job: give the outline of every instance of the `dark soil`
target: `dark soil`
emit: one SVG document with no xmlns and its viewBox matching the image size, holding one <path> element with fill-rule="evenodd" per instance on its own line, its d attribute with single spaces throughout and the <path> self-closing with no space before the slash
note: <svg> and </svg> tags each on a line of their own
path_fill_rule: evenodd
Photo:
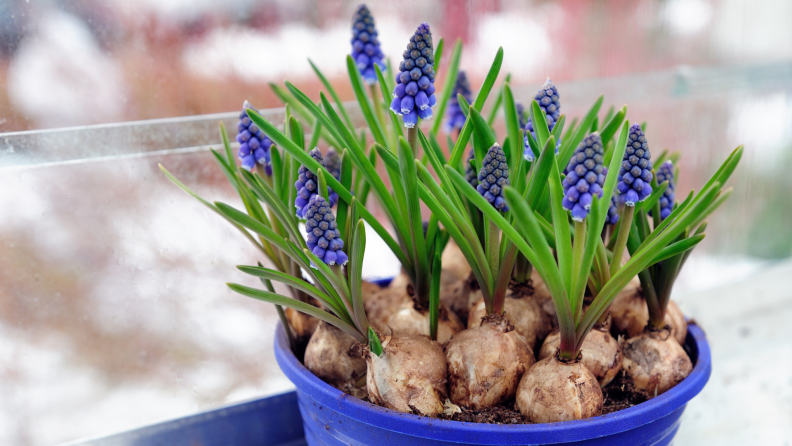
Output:
<svg viewBox="0 0 792 446">
<path fill-rule="evenodd" d="M 465 409 L 450 416 L 444 416 L 445 419 L 449 420 L 474 423 L 493 424 L 531 424 L 528 418 L 524 416 L 518 411 L 510 409 L 504 406 L 496 406 L 498 407 L 475 410 Z"/>
<path fill-rule="evenodd" d="M 632 379 L 622 369 L 618 374 L 614 380 L 601 390 L 603 390 L 604 401 L 602 415 L 619 411 L 636 405 L 646 401 L 646 397 L 642 394 L 636 391 Z"/>
</svg>

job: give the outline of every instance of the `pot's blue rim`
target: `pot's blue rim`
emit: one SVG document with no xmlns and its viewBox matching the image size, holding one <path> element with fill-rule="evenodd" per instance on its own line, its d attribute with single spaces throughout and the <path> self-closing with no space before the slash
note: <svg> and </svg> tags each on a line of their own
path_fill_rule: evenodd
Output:
<svg viewBox="0 0 792 446">
<path fill-rule="evenodd" d="M 465 432 L 476 435 L 485 435 L 492 443 L 509 444 L 519 440 L 520 434 L 551 439 L 555 442 L 577 441 L 611 435 L 630 430 L 668 415 L 683 406 L 703 389 L 711 374 L 711 352 L 704 333 L 697 325 L 689 325 L 686 346 L 696 365 L 688 377 L 668 392 L 641 404 L 617 412 L 588 419 L 556 423 L 517 425 L 501 425 L 470 423 L 436 419 L 398 412 L 368 403 L 344 393 L 327 384 L 315 376 L 300 363 L 291 351 L 285 333 L 279 324 L 276 329 L 275 353 L 278 364 L 299 391 L 304 392 L 321 404 L 338 410 L 347 416 L 365 424 L 375 425 L 380 428 L 414 436 L 440 440 L 445 438 L 445 431 Z"/>
</svg>

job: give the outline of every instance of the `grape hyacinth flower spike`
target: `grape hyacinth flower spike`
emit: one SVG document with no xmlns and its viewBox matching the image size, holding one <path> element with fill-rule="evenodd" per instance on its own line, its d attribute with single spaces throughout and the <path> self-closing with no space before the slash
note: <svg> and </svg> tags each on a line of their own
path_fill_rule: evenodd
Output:
<svg viewBox="0 0 792 446">
<path fill-rule="evenodd" d="M 306 222 L 305 226 L 308 236 L 306 242 L 307 247 L 320 259 L 328 265 L 338 264 L 339 266 L 347 263 L 348 258 L 342 249 L 344 245 L 340 232 L 337 227 L 336 219 L 331 210 L 331 205 L 321 196 L 316 194 L 311 197 L 309 202 L 305 208 L 305 214 Z"/>
<path fill-rule="evenodd" d="M 381 49 L 377 31 L 372 14 L 366 5 L 362 4 L 357 9 L 353 17 L 352 34 L 351 45 L 352 43 L 352 51 L 351 55 L 355 62 L 362 76 L 367 84 L 371 85 L 377 83 L 377 77 L 375 69 L 375 65 L 379 67 L 382 72 L 386 71 L 386 66 L 383 62 L 384 55 Z"/>
<path fill-rule="evenodd" d="M 560 117 L 560 103 L 558 89 L 548 76 L 544 85 L 539 90 L 534 98 L 537 102 L 544 113 L 549 130 L 552 131 L 556 123 Z M 533 123 L 529 117 L 524 127 L 526 134 L 524 141 L 524 158 L 526 161 L 533 162 L 535 157 L 528 143 L 527 133 L 531 133 L 532 136 L 536 137 L 534 132 Z M 558 153 L 558 148 L 561 142 L 560 139 L 557 143 L 556 153 Z"/>
<path fill-rule="evenodd" d="M 505 212 L 509 210 L 503 195 L 503 187 L 510 185 L 508 167 L 505 154 L 502 148 L 496 142 L 488 151 L 483 160 L 481 169 L 478 176 L 478 184 L 476 188 L 479 193 L 491 204 L 498 210 Z"/>
<path fill-rule="evenodd" d="M 340 156 L 339 156 L 337 151 L 333 148 L 329 148 L 325 153 L 323 165 L 327 170 L 336 180 L 340 180 L 341 162 Z"/>
<path fill-rule="evenodd" d="M 457 95 L 461 95 L 469 104 L 472 102 L 472 95 L 469 82 L 464 71 L 459 71 L 457 77 L 453 93 L 450 98 L 447 112 L 446 113 L 447 121 L 445 126 L 445 130 L 448 134 L 454 131 L 460 131 L 465 122 L 466 117 L 459 104 Z"/>
<path fill-rule="evenodd" d="M 236 139 L 240 145 L 238 153 L 238 157 L 242 160 L 242 168 L 249 171 L 253 171 L 257 163 L 263 165 L 267 176 L 272 176 L 272 167 L 270 163 L 270 150 L 273 144 L 271 140 L 251 121 L 247 114 L 247 109 L 257 110 L 246 100 L 243 105 L 242 111 L 239 116 L 238 131 Z"/>
<path fill-rule="evenodd" d="M 391 104 L 390 108 L 395 114 L 403 116 L 404 126 L 408 128 L 414 128 L 417 124 L 418 118 L 428 120 L 433 117 L 431 107 L 436 105 L 434 81 L 435 77 L 434 64 L 434 49 L 431 31 L 428 23 L 422 23 L 416 30 L 403 54 L 403 60 L 400 64 L 399 73 L 396 77 L 396 86 L 393 93 L 394 98 Z"/>
<path fill-rule="evenodd" d="M 635 124 L 630 127 L 627 145 L 618 177 L 617 190 L 624 198 L 626 206 L 633 207 L 639 202 L 645 200 L 652 192 L 650 184 L 652 180 L 652 165 L 647 140 L 639 124 Z"/>
<path fill-rule="evenodd" d="M 564 189 L 564 197 L 562 203 L 564 209 L 571 211 L 573 221 L 582 222 L 588 215 L 594 194 L 600 199 L 603 194 L 603 187 L 607 171 L 603 166 L 604 152 L 600 135 L 595 132 L 586 137 L 577 147 L 567 167 L 568 173 L 563 183 Z"/>
<path fill-rule="evenodd" d="M 606 223 L 612 226 L 617 224 L 619 220 L 617 205 L 617 201 L 616 195 L 611 196 L 611 201 L 606 219 Z M 603 170 L 607 170 L 606 168 Z"/>
<path fill-rule="evenodd" d="M 519 102 L 515 103 L 517 113 L 518 121 L 519 126 L 523 129 L 527 127 L 528 120 L 527 115 L 525 112 L 525 108 L 523 104 Z"/>
<path fill-rule="evenodd" d="M 306 213 L 313 197 L 318 195 L 318 180 L 316 174 L 310 171 L 307 167 L 303 165 L 298 169 L 298 179 L 295 183 L 298 192 L 295 201 L 295 206 L 297 210 L 296 215 L 301 218 L 307 218 Z M 332 207 L 338 200 L 338 195 L 328 185 L 328 191 L 329 205 Z M 323 158 L 318 148 L 313 148 L 309 153 L 316 161 L 323 165 Z"/>
<path fill-rule="evenodd" d="M 478 185 L 478 180 L 477 175 L 474 169 L 471 165 L 471 161 L 475 161 L 475 150 L 471 146 L 467 159 L 465 166 L 465 177 L 468 183 L 476 189 Z"/>
<path fill-rule="evenodd" d="M 668 181 L 668 185 L 659 201 L 660 211 L 660 216 L 661 220 L 666 219 L 670 214 L 672 212 L 675 200 L 675 182 L 672 161 L 668 160 L 661 164 L 656 173 L 658 185 Z"/>
</svg>

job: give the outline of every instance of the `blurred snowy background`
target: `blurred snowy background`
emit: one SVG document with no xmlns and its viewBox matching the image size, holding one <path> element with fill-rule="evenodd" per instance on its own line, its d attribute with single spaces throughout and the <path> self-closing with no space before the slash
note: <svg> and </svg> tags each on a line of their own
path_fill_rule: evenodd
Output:
<svg viewBox="0 0 792 446">
<path fill-rule="evenodd" d="M 230 118 L 246 98 L 261 109 L 280 105 L 268 85 L 287 78 L 316 99 L 320 88 L 305 58 L 310 58 L 328 75 L 344 101 L 353 99 L 343 60 L 349 49 L 350 18 L 357 1 L 80 0 L 46 1 L 1 0 L 0 5 L 0 396 L 0 445 L 44 445 L 121 430 L 241 400 L 285 391 L 291 386 L 277 369 L 270 347 L 276 316 L 270 306 L 229 293 L 223 282 L 248 280 L 232 266 L 256 262 L 256 253 L 225 224 L 166 181 L 156 166 L 160 162 L 207 198 L 238 203 L 204 145 L 217 145 L 216 121 Z M 716 369 L 712 382 L 686 416 L 703 424 L 684 423 L 677 444 L 739 444 L 740 432 L 763 431 L 762 445 L 792 443 L 792 432 L 775 421 L 791 418 L 792 382 L 787 363 L 775 363 L 783 379 L 761 381 L 740 355 L 753 351 L 744 345 L 775 345 L 791 330 L 779 328 L 792 298 L 784 288 L 761 290 L 743 285 L 752 277 L 763 277 L 763 283 L 782 284 L 792 255 L 792 186 L 788 175 L 792 160 L 792 3 L 780 0 L 556 1 L 497 1 L 407 0 L 399 2 L 370 1 L 385 53 L 396 61 L 417 23 L 427 20 L 436 36 L 465 41 L 462 63 L 474 86 L 479 86 L 499 45 L 505 49 L 502 77 L 509 71 L 524 103 L 549 74 L 560 88 L 563 113 L 579 117 L 602 92 L 606 106 L 628 104 L 629 119 L 648 122 L 648 135 L 655 154 L 665 147 L 683 152 L 680 190 L 698 188 L 735 146 L 747 146 L 742 165 L 732 181 L 736 192 L 710 224 L 707 239 L 688 263 L 674 293 L 683 309 L 710 330 Z M 399 266 L 375 246 L 378 261 L 366 263 L 368 277 L 392 276 Z M 746 305 L 775 295 L 772 305 L 754 308 Z M 751 309 L 774 318 L 739 319 Z M 170 118 L 214 113 L 219 115 L 186 120 Z M 717 314 L 740 321 L 725 326 Z M 740 423 L 724 423 L 739 412 Z M 112 123 L 155 119 L 154 123 Z M 723 396 L 738 391 L 745 399 Z M 727 300 L 728 289 L 741 296 Z"/>
</svg>

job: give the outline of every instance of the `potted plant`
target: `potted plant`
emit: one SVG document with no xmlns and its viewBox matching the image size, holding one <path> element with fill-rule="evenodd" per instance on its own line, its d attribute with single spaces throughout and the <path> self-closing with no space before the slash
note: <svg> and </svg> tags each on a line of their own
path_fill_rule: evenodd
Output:
<svg viewBox="0 0 792 446">
<path fill-rule="evenodd" d="M 351 83 L 368 128 L 356 129 L 339 98 L 319 69 L 313 66 L 336 105 L 320 92 L 320 106 L 291 84 L 272 88 L 287 103 L 283 127 L 269 122 L 245 103 L 238 128 L 242 168 L 237 168 L 229 141 L 221 128 L 226 153 L 214 155 L 239 193 L 246 211 L 198 197 L 166 171 L 169 178 L 226 219 L 260 250 L 270 265 L 240 266 L 241 271 L 261 278 L 265 290 L 229 283 L 237 293 L 301 312 L 316 319 L 303 359 L 296 339 L 298 319 L 282 313 L 275 349 L 280 366 L 297 387 L 308 444 L 621 444 L 668 444 L 675 434 L 684 405 L 704 387 L 711 369 L 708 346 L 702 331 L 673 317 L 666 323 L 671 285 L 690 250 L 704 238 L 705 218 L 729 196 L 722 188 L 740 160 L 742 148 L 736 149 L 700 191 L 675 204 L 670 164 L 654 170 L 644 129 L 626 120 L 626 108 L 610 110 L 599 124 L 600 97 L 584 117 L 566 126 L 555 85 L 548 80 L 525 110 L 515 102 L 507 77 L 493 107 L 505 111 L 506 137 L 499 142 L 489 120 L 479 114 L 496 82 L 503 56 L 501 48 L 473 103 L 463 83 L 455 89 L 462 43 L 455 44 L 442 94 L 438 100 L 434 84 L 443 44 L 435 46 L 428 24 L 420 24 L 411 38 L 397 71 L 385 66 L 370 11 L 362 5 L 353 18 L 353 51 L 347 62 Z M 362 281 L 367 222 L 402 263 L 405 278 L 381 291 Z M 444 301 L 447 252 L 455 252 L 468 265 L 475 287 Z M 603 415 L 603 409 L 617 373 L 645 402 Z M 619 311 L 626 286 L 637 276 L 641 282 L 638 305 L 646 305 L 646 319 L 624 324 Z M 438 140 L 439 120 L 424 134 L 419 123 L 442 113 L 450 102 L 449 151 L 444 153 Z M 395 237 L 365 207 L 371 190 L 389 221 Z M 459 297 L 471 306 L 466 325 L 451 310 Z M 376 170 L 377 158 L 383 162 L 390 184 L 386 184 Z M 313 128 L 307 148 L 303 126 L 293 112 Z M 321 153 L 316 147 L 322 139 L 337 150 Z M 291 296 L 276 293 L 272 281 L 286 286 Z M 464 152 L 471 140 L 473 149 L 463 165 Z M 643 323 L 640 333 L 624 329 Z M 375 142 L 365 151 L 369 131 Z M 425 222 L 422 203 L 432 212 Z M 263 172 L 250 172 L 258 162 Z"/>
</svg>

